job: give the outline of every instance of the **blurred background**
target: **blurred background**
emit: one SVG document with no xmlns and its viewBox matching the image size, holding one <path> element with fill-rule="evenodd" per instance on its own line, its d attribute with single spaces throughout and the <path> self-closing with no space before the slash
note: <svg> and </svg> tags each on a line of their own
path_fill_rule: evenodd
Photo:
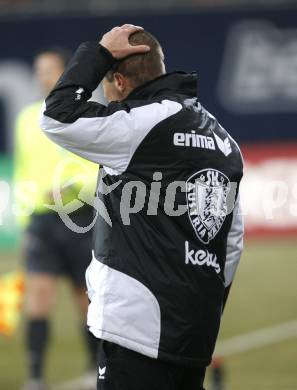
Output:
<svg viewBox="0 0 297 390">
<path fill-rule="evenodd" d="M 198 95 L 203 105 L 216 117 L 242 147 L 245 160 L 245 175 L 241 190 L 241 195 L 246 225 L 246 238 L 245 251 L 225 312 L 214 365 L 207 376 L 208 390 L 297 390 L 297 384 L 297 22 L 297 0 L 150 0 L 144 1 L 126 0 L 0 0 L 0 273 L 0 390 L 18 390 L 25 379 L 26 358 L 23 345 L 23 316 L 6 319 L 6 305 L 21 307 L 21 297 L 24 286 L 18 270 L 22 270 L 20 251 L 20 235 L 15 216 L 14 190 L 11 181 L 13 173 L 13 151 L 15 121 L 20 110 L 41 96 L 31 67 L 36 54 L 45 48 L 59 46 L 74 50 L 83 41 L 98 40 L 104 32 L 117 25 L 128 23 L 141 25 L 158 37 L 164 49 L 168 71 L 176 70 L 197 71 L 199 76 Z M 47 359 L 46 377 L 54 389 L 75 389 L 75 379 L 83 370 L 85 350 L 74 324 L 78 320 L 76 310 L 71 303 L 66 280 L 60 287 L 60 297 L 53 320 L 53 338 Z M 7 297 L 16 296 L 13 302 L 7 303 Z"/>
</svg>

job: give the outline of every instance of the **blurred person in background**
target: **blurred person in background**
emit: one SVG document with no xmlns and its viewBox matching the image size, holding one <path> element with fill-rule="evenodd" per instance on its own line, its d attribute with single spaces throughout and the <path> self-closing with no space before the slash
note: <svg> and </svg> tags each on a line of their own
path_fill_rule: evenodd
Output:
<svg viewBox="0 0 297 390">
<path fill-rule="evenodd" d="M 81 234 L 76 233 L 67 227 L 60 218 L 59 214 L 44 205 L 53 203 L 53 182 L 60 165 L 67 161 L 63 166 L 60 186 L 64 205 L 78 198 L 79 193 L 83 186 L 89 194 L 90 201 L 70 214 L 71 219 L 79 226 L 86 227 L 93 221 L 93 208 L 89 205 L 95 190 L 97 165 L 85 161 L 61 148 L 48 140 L 39 127 L 39 117 L 42 104 L 41 100 L 24 108 L 17 118 L 15 137 L 14 180 L 15 186 L 22 186 L 21 196 L 17 197 L 18 208 L 24 216 L 19 219 L 24 230 L 23 255 L 27 272 L 26 303 L 25 309 L 27 318 L 26 341 L 27 355 L 29 366 L 29 378 L 23 389 L 28 390 L 42 390 L 47 389 L 44 379 L 44 365 L 50 332 L 49 323 L 57 296 L 57 284 L 59 276 L 65 276 L 70 279 L 73 289 L 73 297 L 76 305 L 81 313 L 82 323 L 85 323 L 88 303 L 85 282 L 85 271 L 90 261 L 91 239 L 91 231 Z M 48 95 L 63 72 L 69 58 L 69 52 L 59 47 L 41 52 L 35 59 L 34 67 L 36 76 L 44 96 Z M 93 389 L 95 378 L 93 371 L 93 366 L 96 359 L 96 344 L 93 337 L 83 324 L 82 328 L 89 355 L 89 364 L 87 372 L 82 378 L 82 389 Z M 73 178 L 77 176 L 80 165 L 84 175 L 88 172 L 87 176 L 83 178 L 82 182 Z M 35 208 L 33 214 L 28 216 L 31 207 Z M 67 322 L 67 313 L 65 313 L 65 322 Z"/>
</svg>

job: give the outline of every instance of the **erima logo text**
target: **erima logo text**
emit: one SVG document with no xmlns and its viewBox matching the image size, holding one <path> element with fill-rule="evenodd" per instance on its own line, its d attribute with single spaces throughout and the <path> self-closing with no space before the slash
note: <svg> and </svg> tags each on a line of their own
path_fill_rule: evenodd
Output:
<svg viewBox="0 0 297 390">
<path fill-rule="evenodd" d="M 175 133 L 174 135 L 173 142 L 175 146 L 190 147 L 204 148 L 205 149 L 215 150 L 215 146 L 213 138 L 211 137 L 201 135 L 197 134 L 194 130 L 190 132 L 192 133 Z"/>
<path fill-rule="evenodd" d="M 198 134 L 194 130 L 190 133 L 175 133 L 174 135 L 173 142 L 175 146 L 190 147 L 202 148 L 212 150 L 216 150 L 214 139 L 211 137 Z M 227 136 L 223 141 L 217 134 L 213 133 L 218 147 L 221 152 L 227 157 L 232 151 L 230 141 Z"/>
<path fill-rule="evenodd" d="M 102 368 L 99 366 L 99 371 L 98 369 L 99 375 L 99 379 L 103 380 L 104 378 L 105 380 L 106 366 Z"/>
<path fill-rule="evenodd" d="M 205 265 L 209 267 L 213 267 L 216 273 L 219 274 L 221 270 L 220 266 L 217 262 L 217 256 L 211 253 L 210 253 L 206 250 L 200 249 L 196 251 L 194 249 L 190 249 L 188 240 L 185 243 L 185 264 L 190 264 L 202 266 Z"/>
</svg>

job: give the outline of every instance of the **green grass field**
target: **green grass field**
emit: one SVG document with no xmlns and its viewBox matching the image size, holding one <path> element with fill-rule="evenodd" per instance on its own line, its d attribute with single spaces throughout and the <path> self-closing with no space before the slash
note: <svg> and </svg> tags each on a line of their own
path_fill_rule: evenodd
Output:
<svg viewBox="0 0 297 390">
<path fill-rule="evenodd" d="M 297 319 L 297 242 L 292 240 L 251 241 L 247 244 L 242 261 L 229 300 L 224 316 L 220 340 L 225 340 L 237 335 L 283 323 Z M 225 359 L 226 382 L 226 390 L 297 390 L 297 337 L 287 340 L 236 354 Z M 60 383 L 78 376 L 83 371 L 85 362 L 85 353 L 81 340 L 79 330 L 80 322 L 72 303 L 67 283 L 63 281 L 61 285 L 60 298 L 54 316 L 52 330 L 52 340 L 47 361 L 46 375 L 50 384 Z M 23 347 L 22 324 L 17 335 L 10 339 L 6 339 L 0 336 L 0 390 L 18 390 L 25 377 L 26 361 Z M 0 260 L 0 271 L 4 272 L 15 268 L 17 263 L 17 255 L 13 253 L 2 253 Z"/>
</svg>

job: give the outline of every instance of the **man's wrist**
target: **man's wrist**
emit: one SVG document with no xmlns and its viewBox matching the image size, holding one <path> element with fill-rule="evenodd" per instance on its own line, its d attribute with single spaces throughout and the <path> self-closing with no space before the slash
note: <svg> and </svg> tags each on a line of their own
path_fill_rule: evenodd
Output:
<svg viewBox="0 0 297 390">
<path fill-rule="evenodd" d="M 104 46 L 99 42 L 98 44 L 99 48 L 100 46 L 101 52 L 111 64 L 111 66 L 117 61 L 113 56 L 111 52 L 112 51 L 108 51 L 110 50 Z"/>
</svg>

